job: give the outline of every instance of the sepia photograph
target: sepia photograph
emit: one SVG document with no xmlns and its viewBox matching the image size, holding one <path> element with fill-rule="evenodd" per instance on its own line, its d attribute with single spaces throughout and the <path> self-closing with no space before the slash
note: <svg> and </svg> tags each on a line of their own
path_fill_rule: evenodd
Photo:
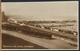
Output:
<svg viewBox="0 0 80 51">
<path fill-rule="evenodd" d="M 60 2 L 2 2 L 1 7 L 2 11 L 1 9 L 2 15 L 2 30 L 1 28 L 2 36 L 2 49 L 27 49 L 25 50 L 30 49 L 51 49 L 53 50 L 58 49 L 56 50 L 65 49 L 78 49 L 79 47 L 79 41 L 78 37 L 79 39 L 78 20 L 79 22 L 78 17 L 78 1 L 62 1 Z"/>
</svg>

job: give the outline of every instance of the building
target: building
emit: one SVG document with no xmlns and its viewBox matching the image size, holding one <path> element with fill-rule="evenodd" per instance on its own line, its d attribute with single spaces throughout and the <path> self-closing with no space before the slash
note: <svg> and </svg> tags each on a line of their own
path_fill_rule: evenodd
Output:
<svg viewBox="0 0 80 51">
<path fill-rule="evenodd" d="M 2 22 L 6 22 L 8 18 L 5 14 L 6 13 L 2 12 Z"/>
</svg>

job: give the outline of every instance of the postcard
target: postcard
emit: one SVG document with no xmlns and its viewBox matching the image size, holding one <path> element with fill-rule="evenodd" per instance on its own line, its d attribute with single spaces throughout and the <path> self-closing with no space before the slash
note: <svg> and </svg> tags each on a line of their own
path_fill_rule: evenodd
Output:
<svg viewBox="0 0 80 51">
<path fill-rule="evenodd" d="M 73 50 L 78 49 L 79 49 L 79 32 L 78 27 L 79 29 L 78 20 L 79 22 L 78 16 L 79 18 L 78 13 L 78 5 L 79 5 L 78 1 L 63 1 L 59 2 L 3 2 L 1 3 L 2 23 L 2 30 L 1 28 L 2 34 L 2 49 L 4 50 L 9 49 L 7 50 L 13 49 L 17 49 L 30 50 L 28 49 L 33 50 L 57 50 L 55 49 L 59 50 L 66 49 L 64 50 L 68 49 L 66 50 L 75 49 Z"/>
</svg>

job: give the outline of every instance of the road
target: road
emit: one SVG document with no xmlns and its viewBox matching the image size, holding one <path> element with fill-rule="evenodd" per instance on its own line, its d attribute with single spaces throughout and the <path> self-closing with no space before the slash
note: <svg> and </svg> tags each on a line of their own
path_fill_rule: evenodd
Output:
<svg viewBox="0 0 80 51">
<path fill-rule="evenodd" d="M 73 46 L 66 42 L 67 41 L 57 39 L 53 39 L 49 40 L 51 39 L 39 38 L 35 37 L 27 35 L 28 34 L 24 34 L 19 32 L 10 31 L 6 30 L 2 30 L 2 33 L 5 33 L 12 36 L 23 39 L 23 40 L 28 41 L 43 47 L 50 49 L 75 49 L 77 48 Z"/>
</svg>

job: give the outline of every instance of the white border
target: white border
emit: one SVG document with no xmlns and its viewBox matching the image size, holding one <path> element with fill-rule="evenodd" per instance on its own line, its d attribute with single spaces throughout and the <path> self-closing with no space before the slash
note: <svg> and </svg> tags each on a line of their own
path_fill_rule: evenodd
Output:
<svg viewBox="0 0 80 51">
<path fill-rule="evenodd" d="M 77 49 L 2 49 L 2 50 L 79 50 L 79 29 L 78 29 L 77 41 L 78 41 L 77 43 Z M 79 28 L 79 1 L 55 1 L 53 2 L 51 1 L 49 2 L 49 1 L 48 2 L 24 2 L 24 3 L 56 3 L 56 2 L 60 2 L 60 3 L 72 3 L 72 2 L 77 2 L 78 3 L 78 10 L 77 11 L 78 11 L 78 15 L 77 15 L 78 16 L 77 19 L 78 21 L 77 24 L 78 24 L 78 28 Z M 17 2 L 6 2 L 6 3 L 17 3 Z M 21 2 L 18 2 L 18 3 L 21 3 Z M 4 4 L 5 2 L 3 2 Z M 23 2 L 22 3 L 23 3 Z"/>
</svg>

